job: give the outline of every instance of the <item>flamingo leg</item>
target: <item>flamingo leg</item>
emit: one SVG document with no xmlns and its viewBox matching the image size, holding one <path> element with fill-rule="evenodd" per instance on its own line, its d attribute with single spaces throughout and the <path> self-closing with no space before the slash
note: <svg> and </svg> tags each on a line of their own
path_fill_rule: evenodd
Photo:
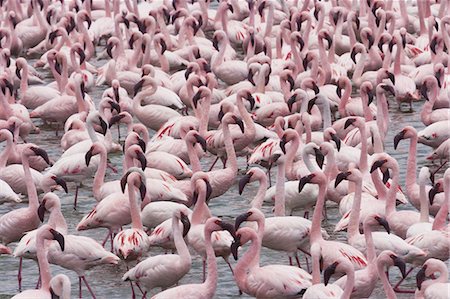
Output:
<svg viewBox="0 0 450 299">
<path fill-rule="evenodd" d="M 118 138 L 119 144 L 120 142 L 121 137 L 120 130 L 120 126 L 118 123 L 117 128 Z"/>
<path fill-rule="evenodd" d="M 142 297 L 142 299 L 146 299 L 146 296 L 147 292 L 145 292 Z"/>
<path fill-rule="evenodd" d="M 206 278 L 206 261 L 204 258 L 202 262 L 203 268 L 203 282 L 205 282 Z"/>
<path fill-rule="evenodd" d="M 401 285 L 401 284 L 408 276 L 412 271 L 414 268 L 415 267 L 411 267 L 406 273 L 406 275 L 402 278 L 400 280 L 393 288 L 396 293 L 413 293 L 416 291 L 412 290 L 403 290 L 398 287 Z"/>
<path fill-rule="evenodd" d="M 269 184 L 270 188 L 272 185 L 271 174 L 271 170 L 272 164 L 271 162 L 268 167 L 267 174 L 268 174 Z"/>
<path fill-rule="evenodd" d="M 304 213 L 304 218 L 307 219 L 309 218 L 309 211 L 306 210 Z"/>
<path fill-rule="evenodd" d="M 22 264 L 23 260 L 22 257 L 20 257 L 19 264 L 18 277 L 17 275 L 18 280 L 18 284 L 19 292 L 21 292 L 22 286 Z"/>
<path fill-rule="evenodd" d="M 129 281 L 130 283 L 132 294 L 132 299 L 135 299 L 136 298 L 135 291 L 134 290 L 132 281 L 131 280 Z"/>
<path fill-rule="evenodd" d="M 78 193 L 79 186 L 77 184 L 75 194 L 74 205 L 73 209 L 76 210 L 77 205 L 77 201 Z"/>
<path fill-rule="evenodd" d="M 41 285 L 41 279 L 40 274 L 36 285 L 36 289 L 39 289 Z"/>
<path fill-rule="evenodd" d="M 219 157 L 218 155 L 210 167 L 208 171 L 211 171 L 213 169 L 219 158 Z"/>
<path fill-rule="evenodd" d="M 102 245 L 104 248 L 106 243 L 110 237 L 110 234 L 112 233 L 108 232 L 105 238 L 102 243 Z"/>
<path fill-rule="evenodd" d="M 297 264 L 299 268 L 302 268 L 298 257 L 297 253 L 295 253 L 295 257 Z"/>
<path fill-rule="evenodd" d="M 225 169 L 226 168 L 227 158 L 222 157 L 221 159 L 223 164 L 223 169 Z"/>
<path fill-rule="evenodd" d="M 93 291 L 87 281 L 85 277 L 86 276 L 83 276 L 81 277 L 92 297 L 92 298 L 96 299 L 96 297 Z"/>
<path fill-rule="evenodd" d="M 289 262 L 290 266 L 293 266 L 292 258 L 293 257 L 289 256 Z"/>
<path fill-rule="evenodd" d="M 81 277 L 78 277 L 79 283 L 79 298 L 82 298 L 82 281 Z"/>
<path fill-rule="evenodd" d="M 138 288 L 143 296 L 145 296 L 146 292 L 144 291 L 143 291 L 138 282 L 135 282 L 135 284 Z"/>
</svg>

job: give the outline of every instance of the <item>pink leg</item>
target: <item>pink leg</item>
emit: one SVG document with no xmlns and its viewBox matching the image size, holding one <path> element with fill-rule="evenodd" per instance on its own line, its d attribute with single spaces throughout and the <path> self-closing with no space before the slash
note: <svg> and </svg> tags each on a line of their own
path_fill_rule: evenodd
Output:
<svg viewBox="0 0 450 299">
<path fill-rule="evenodd" d="M 81 277 L 89 291 L 93 299 L 96 299 L 96 297 L 93 291 L 87 281 L 85 277 L 86 276 L 83 276 Z"/>
<path fill-rule="evenodd" d="M 18 277 L 17 275 L 18 281 L 19 292 L 21 292 L 22 286 L 22 264 L 23 260 L 22 257 L 20 257 L 19 264 Z"/>
<path fill-rule="evenodd" d="M 203 266 L 203 282 L 205 282 L 206 278 L 206 262 L 204 258 L 202 262 Z"/>
<path fill-rule="evenodd" d="M 106 236 L 102 243 L 102 245 L 104 248 L 106 243 L 110 237 L 111 232 L 109 231 Z"/>
<path fill-rule="evenodd" d="M 219 157 L 218 155 L 210 167 L 208 171 L 211 171 L 213 169 L 219 158 Z"/>
<path fill-rule="evenodd" d="M 405 277 L 400 280 L 393 288 L 396 293 L 413 293 L 416 291 L 412 290 L 401 290 L 399 287 L 401 284 L 408 276 L 412 271 L 414 268 L 415 267 L 411 267 L 406 273 Z"/>
<path fill-rule="evenodd" d="M 41 279 L 40 274 L 36 285 L 36 289 L 39 289 L 41 285 Z"/>
<path fill-rule="evenodd" d="M 142 299 L 146 299 L 146 296 L 147 292 L 145 292 L 142 297 Z"/>
<path fill-rule="evenodd" d="M 295 258 L 298 266 L 300 268 L 302 268 L 297 254 L 295 254 Z"/>
<path fill-rule="evenodd" d="M 307 219 L 309 218 L 309 211 L 305 211 L 304 214 L 304 218 Z"/>
<path fill-rule="evenodd" d="M 145 296 L 146 292 L 143 291 L 138 282 L 135 282 L 135 284 L 138 288 L 143 296 Z"/>
<path fill-rule="evenodd" d="M 79 298 L 82 298 L 82 281 L 81 277 L 78 278 L 79 282 Z"/>
<path fill-rule="evenodd" d="M 74 206 L 73 209 L 76 210 L 77 204 L 77 199 L 79 186 L 77 184 L 76 189 L 74 202 Z"/>
<path fill-rule="evenodd" d="M 129 281 L 130 283 L 132 294 L 132 299 L 135 299 L 136 297 L 134 290 L 132 281 L 131 280 Z"/>
</svg>

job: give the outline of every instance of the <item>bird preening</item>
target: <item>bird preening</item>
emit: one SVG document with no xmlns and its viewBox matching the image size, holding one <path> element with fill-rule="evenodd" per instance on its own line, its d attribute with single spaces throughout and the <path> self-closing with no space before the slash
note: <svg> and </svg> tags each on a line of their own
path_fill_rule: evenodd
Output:
<svg viewBox="0 0 450 299">
<path fill-rule="evenodd" d="M 310 0 L 5 0 L 0 2 L 0 270 L 0 297 L 27 298 L 226 298 L 240 296 L 263 298 L 441 298 L 449 298 L 450 218 L 450 0 L 336 0 L 332 1 Z"/>
</svg>

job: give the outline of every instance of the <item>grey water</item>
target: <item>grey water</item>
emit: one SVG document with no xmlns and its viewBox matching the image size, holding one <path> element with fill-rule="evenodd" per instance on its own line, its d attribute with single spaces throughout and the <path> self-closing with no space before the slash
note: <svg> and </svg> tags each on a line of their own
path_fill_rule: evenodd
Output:
<svg viewBox="0 0 450 299">
<path fill-rule="evenodd" d="M 402 141 L 397 150 L 393 150 L 393 138 L 405 125 L 410 125 L 419 130 L 424 127 L 420 120 L 419 114 L 423 101 L 413 103 L 413 112 L 398 112 L 396 103 L 390 98 L 390 108 L 389 112 L 390 120 L 388 134 L 385 141 L 385 151 L 397 159 L 399 163 L 401 172 L 401 186 L 404 187 L 409 141 Z M 92 193 L 92 179 L 84 181 L 79 191 L 78 206 L 76 212 L 73 208 L 75 185 L 69 185 L 69 194 L 57 192 L 61 199 L 63 213 L 69 226 L 69 233 L 88 236 L 100 242 L 105 238 L 106 229 L 100 229 L 77 232 L 75 228 L 84 215 L 90 212 L 96 203 Z M 122 275 L 127 271 L 124 262 L 116 266 L 100 266 L 87 272 L 86 277 L 94 291 L 97 298 L 132 298 L 129 283 L 121 281 Z M 238 192 L 236 183 L 232 188 L 222 196 L 213 199 L 209 204 L 212 214 L 231 221 L 238 215 L 246 211 L 249 207 L 249 200 L 255 195 L 258 186 L 254 184 L 249 184 L 241 197 Z M 8 298 L 18 292 L 17 273 L 19 262 L 15 257 L 2 255 L 0 259 L 0 298 Z M 40 134 L 30 136 L 28 141 L 35 143 L 47 151 L 51 159 L 56 161 L 62 153 L 60 146 L 61 133 L 56 137 L 54 127 L 44 126 L 39 119 L 34 123 L 42 128 Z M 228 267 L 222 259 L 217 259 L 218 265 L 218 283 L 215 298 L 249 298 L 245 295 L 239 296 L 236 284 Z M 333 233 L 334 226 L 340 218 L 337 206 L 327 202 L 328 220 L 323 222 L 323 226 L 328 232 L 332 239 L 346 241 L 346 233 Z M 31 260 L 23 260 L 23 279 L 22 286 L 23 290 L 35 288 L 38 277 L 37 264 Z M 200 283 L 202 279 L 202 263 L 200 258 L 194 256 L 190 272 L 181 280 L 179 284 L 194 283 Z M 287 255 L 263 248 L 261 256 L 261 265 L 276 264 L 288 264 Z M 75 273 L 55 265 L 51 265 L 53 275 L 60 273 L 68 275 L 72 283 L 72 297 L 78 297 L 78 279 Z M 118 173 L 113 173 L 108 169 L 105 181 L 120 179 L 122 154 L 109 154 L 112 164 L 118 168 Z M 424 158 L 432 151 L 429 147 L 418 145 L 418 170 L 425 165 L 430 166 L 432 171 L 438 166 L 431 164 Z M 99 86 L 88 92 L 98 105 L 102 93 L 106 86 Z M 0 206 L 0 216 L 16 208 L 22 207 L 26 204 L 5 204 Z M 402 284 L 403 288 L 411 289 L 415 288 L 415 272 Z M 370 298 L 386 298 L 380 282 Z M 215 157 L 208 156 L 201 160 L 203 169 L 207 170 Z M 391 281 L 396 282 L 400 276 L 399 271 L 393 267 L 390 271 Z M 245 158 L 239 158 L 240 173 L 237 178 L 241 177 L 245 170 Z M 164 254 L 162 250 L 152 247 L 148 253 L 149 256 Z M 264 206 L 265 215 L 270 215 L 272 207 Z M 83 285 L 83 297 L 90 298 L 88 291 Z M 397 208 L 402 209 L 415 209 L 408 204 Z M 51 81 L 50 74 L 44 70 L 43 74 L 47 76 L 46 81 Z M 411 298 L 412 294 L 406 295 L 398 294 L 399 298 Z M 154 290 L 146 296 L 149 298 L 160 290 Z M 95 63 L 98 67 L 107 61 L 102 60 Z M 117 140 L 117 130 L 112 130 L 113 136 Z M 122 128 L 121 135 L 125 136 L 125 128 Z M 441 177 L 443 171 L 440 170 L 437 177 Z M 16 244 L 12 243 L 9 247 L 14 248 Z M 302 256 L 303 267 L 305 268 L 304 260 Z M 303 211 L 295 214 L 303 215 Z M 0 145 L 1 151 L 4 145 Z M 236 261 L 230 261 L 234 265 Z"/>
</svg>

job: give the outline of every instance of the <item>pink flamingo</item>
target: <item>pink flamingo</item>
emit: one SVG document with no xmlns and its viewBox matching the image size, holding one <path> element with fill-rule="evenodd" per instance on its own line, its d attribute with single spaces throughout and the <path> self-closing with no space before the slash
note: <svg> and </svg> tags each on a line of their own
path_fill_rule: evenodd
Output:
<svg viewBox="0 0 450 299">
<path fill-rule="evenodd" d="M 206 222 L 204 226 L 205 250 L 206 250 L 207 268 L 208 275 L 202 284 L 189 284 L 176 287 L 162 292 L 152 297 L 152 299 L 161 299 L 166 298 L 168 299 L 180 297 L 205 298 L 212 298 L 215 292 L 217 285 L 217 267 L 216 258 L 212 244 L 212 233 L 215 231 L 219 231 L 226 230 L 233 234 L 234 234 L 234 229 L 232 225 L 223 221 L 216 217 L 211 217 Z"/>
<path fill-rule="evenodd" d="M 65 244 L 64 236 L 52 228 L 48 225 L 44 225 L 39 228 L 36 238 L 37 240 L 37 255 L 40 272 L 41 287 L 37 290 L 27 290 L 11 298 L 19 299 L 22 298 L 51 298 L 52 296 L 50 289 L 51 274 L 48 260 L 46 250 L 44 243 L 45 240 L 56 240 L 60 246 L 61 250 L 64 250 Z"/>
<path fill-rule="evenodd" d="M 446 298 L 450 291 L 450 283 L 448 283 L 448 272 L 447 265 L 443 262 L 439 260 L 435 259 L 428 259 L 424 264 L 421 269 L 416 276 L 417 285 L 417 289 L 415 293 L 416 298 L 424 298 L 428 299 L 435 298 Z M 426 281 L 426 278 L 431 276 L 438 271 L 440 277 L 430 280 Z"/>
<path fill-rule="evenodd" d="M 138 206 L 135 194 L 136 192 L 136 188 L 138 188 L 142 196 L 146 194 L 145 180 L 143 182 L 141 175 L 135 172 L 128 172 L 122 177 L 121 182 L 122 192 L 125 192 L 125 186 L 128 185 L 128 195 L 131 218 L 132 228 L 130 229 L 123 230 L 116 235 L 113 241 L 113 249 L 116 254 L 128 262 L 134 260 L 138 259 L 141 255 L 147 251 L 150 245 L 147 235 L 143 230 L 143 227 L 140 215 L 140 210 Z"/>
<path fill-rule="evenodd" d="M 305 289 L 311 286 L 311 275 L 299 268 L 291 266 L 281 265 L 271 265 L 260 267 L 259 263 L 261 246 L 261 240 L 253 229 L 245 227 L 237 230 L 235 238 L 231 248 L 234 257 L 237 261 L 238 255 L 238 248 L 251 241 L 250 247 L 239 260 L 234 271 L 234 277 L 240 290 L 252 296 L 258 297 L 283 297 L 297 295 L 303 293 Z"/>
<path fill-rule="evenodd" d="M 417 158 L 417 148 L 418 136 L 417 132 L 414 128 L 410 126 L 405 126 L 394 138 L 394 149 L 397 149 L 399 142 L 404 139 L 410 139 L 409 150 L 409 155 L 407 160 L 406 185 L 406 193 L 412 205 L 418 209 L 420 209 L 420 189 L 419 185 L 416 180 Z M 441 194 L 437 194 L 433 204 L 429 208 L 430 213 L 435 216 L 438 211 L 440 204 L 445 201 Z M 431 187 L 427 186 L 426 189 L 426 193 L 428 193 Z M 410 226 L 408 224 L 408 229 Z"/>
<path fill-rule="evenodd" d="M 299 182 L 299 191 L 301 192 L 305 184 L 309 183 L 318 184 L 319 186 L 319 193 L 317 199 L 316 208 L 315 206 L 312 222 L 310 236 L 311 248 L 316 243 L 319 245 L 322 251 L 323 263 L 325 267 L 332 265 L 333 261 L 343 257 L 347 259 L 352 263 L 353 267 L 357 270 L 367 267 L 367 261 L 364 255 L 360 251 L 349 245 L 341 242 L 324 240 L 321 233 L 320 226 L 325 199 L 327 184 L 327 179 L 325 175 L 322 171 L 317 171 L 309 175 L 301 178 Z M 313 269 L 313 275 L 319 276 L 314 273 L 320 269 Z M 314 263 L 314 258 L 320 258 L 317 256 L 312 256 Z"/>
<path fill-rule="evenodd" d="M 173 234 L 175 246 L 178 254 L 167 254 L 150 257 L 141 262 L 124 274 L 121 280 L 128 281 L 137 281 L 147 292 L 157 287 L 164 289 L 176 284 L 183 276 L 187 274 L 191 267 L 191 257 L 187 246 L 183 238 L 186 236 L 190 228 L 190 224 L 188 216 L 191 212 L 186 207 L 180 206 L 173 212 L 172 221 Z M 183 226 L 183 231 L 180 230 L 180 221 Z"/>
<path fill-rule="evenodd" d="M 29 202 L 29 204 L 27 208 L 16 209 L 0 217 L 0 242 L 6 245 L 12 242 L 17 241 L 22 237 L 23 233 L 37 228 L 39 224 L 39 217 L 37 217 L 36 211 L 39 205 L 36 187 L 32 178 L 28 160 L 31 156 L 40 155 L 44 160 L 48 161 L 47 153 L 42 149 L 33 145 L 29 145 L 23 149 L 22 156 L 22 163 L 25 176 L 25 180 L 27 187 Z"/>
</svg>

